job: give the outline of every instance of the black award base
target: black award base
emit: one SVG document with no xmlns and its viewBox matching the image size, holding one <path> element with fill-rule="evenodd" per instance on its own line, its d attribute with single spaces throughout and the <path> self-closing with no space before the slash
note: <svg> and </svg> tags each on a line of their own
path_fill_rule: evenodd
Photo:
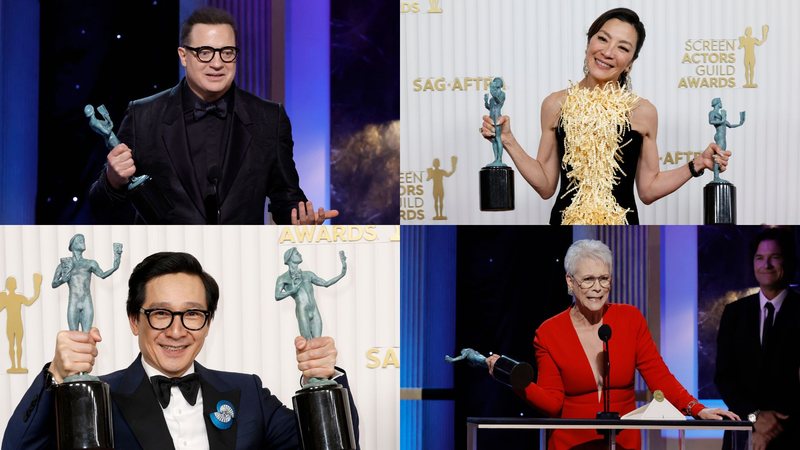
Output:
<svg viewBox="0 0 800 450">
<path fill-rule="evenodd" d="M 143 175 L 134 178 L 128 185 L 128 195 L 138 213 L 148 225 L 163 224 L 165 219 L 174 206 L 171 203 L 163 194 L 148 175 Z"/>
<path fill-rule="evenodd" d="M 726 182 L 722 183 L 712 181 L 704 187 L 704 224 L 736 224 L 736 189 L 734 185 Z"/>
<path fill-rule="evenodd" d="M 480 210 L 485 211 L 508 211 L 514 209 L 514 170 L 507 166 L 485 166 L 480 171 Z"/>
<path fill-rule="evenodd" d="M 596 417 L 596 419 L 617 420 L 621 419 L 620 418 L 620 414 L 617 412 L 597 412 Z"/>
<path fill-rule="evenodd" d="M 113 435 L 110 390 L 107 383 L 100 381 L 76 381 L 62 383 L 54 388 L 55 394 L 57 444 L 59 450 L 90 449 L 94 450 L 105 449 L 113 449 Z"/>
<path fill-rule="evenodd" d="M 534 376 L 532 366 L 525 362 L 519 362 L 505 356 L 501 356 L 495 363 L 493 371 L 493 377 L 500 382 L 517 390 L 524 389 L 527 385 L 533 381 Z"/>
<path fill-rule="evenodd" d="M 293 398 L 293 404 L 299 427 L 303 450 L 348 450 L 357 448 L 353 427 L 348 393 L 347 389 L 338 384 L 307 387 L 299 390 Z"/>
</svg>

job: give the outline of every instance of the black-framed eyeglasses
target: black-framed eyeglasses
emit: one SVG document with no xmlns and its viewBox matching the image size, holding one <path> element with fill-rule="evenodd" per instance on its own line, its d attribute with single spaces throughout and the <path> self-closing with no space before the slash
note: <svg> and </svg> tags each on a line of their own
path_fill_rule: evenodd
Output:
<svg viewBox="0 0 800 450">
<path fill-rule="evenodd" d="M 577 281 L 580 288 L 583 289 L 589 289 L 593 287 L 597 281 L 602 288 L 608 288 L 611 283 L 611 276 L 592 277 L 588 277 L 581 280 L 576 280 L 574 277 L 570 276 L 573 280 Z"/>
<path fill-rule="evenodd" d="M 205 325 L 210 314 L 208 311 L 196 309 L 190 309 L 183 311 L 173 311 L 166 309 L 157 308 L 151 309 L 146 309 L 140 308 L 140 312 L 145 314 L 151 328 L 158 330 L 163 330 L 169 328 L 172 324 L 175 316 L 180 316 L 183 325 L 187 330 L 196 331 L 202 329 Z"/>
<path fill-rule="evenodd" d="M 221 60 L 226 63 L 234 62 L 238 58 L 239 48 L 232 46 L 228 46 L 220 48 L 214 48 L 209 46 L 193 47 L 184 45 L 183 47 L 188 50 L 192 51 L 201 62 L 209 62 L 213 60 L 215 53 L 219 52 Z"/>
</svg>

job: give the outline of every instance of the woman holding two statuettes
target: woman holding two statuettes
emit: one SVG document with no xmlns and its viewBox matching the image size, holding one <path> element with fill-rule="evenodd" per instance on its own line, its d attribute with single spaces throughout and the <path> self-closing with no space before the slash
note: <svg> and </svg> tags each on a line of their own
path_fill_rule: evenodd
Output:
<svg viewBox="0 0 800 450">
<path fill-rule="evenodd" d="M 521 393 L 530 404 L 550 417 L 569 418 L 594 418 L 596 413 L 603 410 L 603 344 L 598 335 L 599 326 L 606 324 L 613 330 L 613 339 L 609 340 L 611 363 L 608 392 L 610 409 L 623 415 L 635 409 L 634 373 L 638 369 L 651 391 L 661 390 L 669 401 L 685 414 L 701 419 L 740 419 L 735 413 L 716 408 L 707 408 L 696 400 L 673 376 L 662 359 L 650 334 L 645 318 L 634 306 L 608 302 L 612 281 L 612 255 L 610 249 L 598 240 L 579 240 L 572 244 L 565 255 L 566 284 L 574 299 L 573 305 L 563 312 L 545 321 L 536 331 L 534 342 L 538 371 L 537 381 L 528 385 Z M 572 449 L 608 448 L 603 436 L 595 430 L 574 430 L 558 429 L 551 432 L 548 438 L 548 449 Z M 641 445 L 639 430 L 628 430 L 619 431 L 616 439 L 617 449 L 639 449 Z M 494 355 L 487 358 L 490 374 L 499 356 Z"/>
<path fill-rule="evenodd" d="M 645 29 L 635 12 L 625 8 L 616 8 L 606 12 L 596 19 L 588 30 L 584 66 L 584 77 L 578 84 L 546 96 L 541 107 L 541 136 L 536 159 L 528 155 L 512 134 L 510 117 L 502 116 L 497 123 L 502 126 L 501 141 L 520 173 L 542 198 L 549 199 L 555 192 L 560 180 L 560 187 L 550 220 L 550 224 L 639 224 L 638 214 L 632 188 L 635 180 L 639 197 L 647 205 L 675 191 L 694 176 L 699 176 L 706 168 L 713 169 L 715 160 L 724 171 L 730 154 L 713 143 L 685 166 L 661 172 L 656 141 L 658 120 L 655 105 L 631 92 L 630 70 L 644 43 Z M 488 141 L 494 138 L 495 130 L 490 116 L 484 116 L 480 132 Z"/>
</svg>

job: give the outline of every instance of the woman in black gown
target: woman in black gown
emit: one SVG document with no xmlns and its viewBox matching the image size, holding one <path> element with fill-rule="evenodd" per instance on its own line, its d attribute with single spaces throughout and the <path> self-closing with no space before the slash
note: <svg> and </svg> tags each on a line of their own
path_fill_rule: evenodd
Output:
<svg viewBox="0 0 800 450">
<path fill-rule="evenodd" d="M 660 171 L 656 138 L 658 121 L 656 108 L 646 99 L 638 97 L 627 89 L 631 67 L 644 43 L 645 31 L 637 13 L 625 8 L 617 8 L 606 12 L 596 19 L 588 30 L 584 66 L 584 77 L 576 86 L 550 94 L 543 100 L 541 110 L 542 133 L 536 158 L 530 157 L 512 135 L 510 118 L 506 115 L 498 119 L 498 125 L 502 125 L 501 141 L 520 173 L 542 198 L 547 199 L 554 195 L 560 179 L 560 190 L 550 218 L 550 224 L 587 223 L 639 224 L 633 191 L 634 179 L 640 200 L 647 205 L 675 191 L 694 176 L 698 176 L 707 168 L 712 169 L 716 160 L 724 171 L 730 154 L 713 143 L 686 165 L 667 171 Z M 570 141 L 570 130 L 592 130 L 598 121 L 597 106 L 606 114 L 608 103 L 624 106 L 617 109 L 611 108 L 608 117 L 623 119 L 606 124 L 613 132 L 604 142 L 597 143 L 597 137 L 585 132 Z M 495 130 L 490 117 L 484 115 L 481 133 L 488 141 L 493 139 Z"/>
</svg>

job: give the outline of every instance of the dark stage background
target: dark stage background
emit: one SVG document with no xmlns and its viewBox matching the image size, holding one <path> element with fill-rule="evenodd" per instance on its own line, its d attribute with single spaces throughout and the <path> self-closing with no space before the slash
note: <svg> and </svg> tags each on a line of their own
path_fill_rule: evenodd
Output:
<svg viewBox="0 0 800 450">
<path fill-rule="evenodd" d="M 374 223 L 399 224 L 399 119 L 400 115 L 399 96 L 399 22 L 394 3 L 382 1 L 366 2 L 359 0 L 334 0 L 332 6 L 331 43 L 331 207 L 340 211 L 339 223 Z"/>
<path fill-rule="evenodd" d="M 573 240 L 572 227 L 507 227 L 476 226 L 458 228 L 457 243 L 457 257 L 456 348 L 452 349 L 452 356 L 465 347 L 472 347 L 488 357 L 489 352 L 503 354 L 520 361 L 527 361 L 535 367 L 533 340 L 535 331 L 543 321 L 567 308 L 571 303 L 564 280 L 563 257 Z M 455 448 L 465 448 L 466 420 L 467 416 L 536 417 L 537 413 L 509 388 L 493 380 L 486 371 L 459 364 L 454 371 L 455 411 Z M 503 448 L 538 448 L 539 432 L 535 430 L 517 432 L 482 430 L 479 434 L 480 448 L 497 448 L 500 441 Z"/>
<path fill-rule="evenodd" d="M 698 228 L 698 391 L 700 399 L 718 399 L 720 396 L 714 383 L 717 332 L 722 313 L 726 304 L 739 298 L 758 292 L 758 285 L 753 274 L 753 263 L 750 253 L 750 245 L 753 239 L 763 228 L 758 226 L 704 226 Z M 800 228 L 791 227 L 796 247 L 800 240 Z M 796 291 L 797 273 L 788 275 Z"/>
<path fill-rule="evenodd" d="M 91 223 L 87 196 L 89 188 L 104 164 L 107 151 L 101 137 L 90 130 L 83 109 L 86 104 L 98 105 L 105 104 L 117 130 L 129 101 L 148 96 L 173 86 L 178 80 L 178 62 L 175 50 L 178 44 L 178 1 L 121 1 L 85 0 L 77 7 L 74 1 L 41 1 L 41 17 L 38 189 L 36 207 L 38 224 Z"/>
</svg>

